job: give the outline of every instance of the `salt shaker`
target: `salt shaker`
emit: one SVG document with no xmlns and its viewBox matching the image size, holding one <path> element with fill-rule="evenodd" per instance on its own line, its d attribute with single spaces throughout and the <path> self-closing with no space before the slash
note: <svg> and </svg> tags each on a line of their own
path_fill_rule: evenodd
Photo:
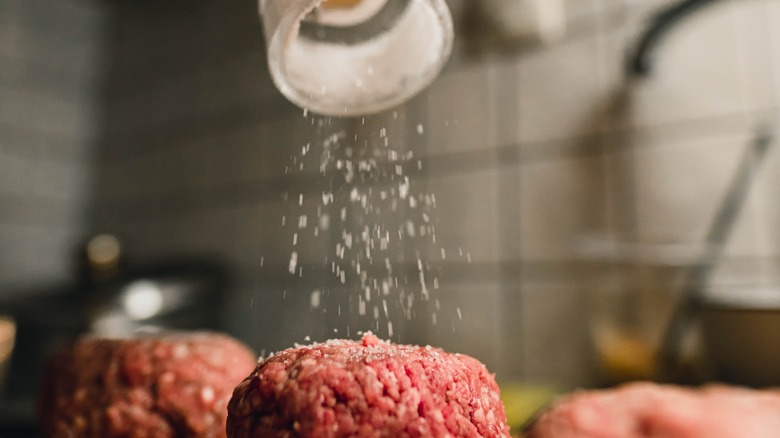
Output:
<svg viewBox="0 0 780 438">
<path fill-rule="evenodd" d="M 284 96 L 302 108 L 328 116 L 353 116 L 374 113 L 396 106 L 418 93 L 433 81 L 447 61 L 452 48 L 453 32 L 452 19 L 445 0 L 259 0 L 259 7 L 265 31 L 269 67 L 274 83 Z"/>
</svg>

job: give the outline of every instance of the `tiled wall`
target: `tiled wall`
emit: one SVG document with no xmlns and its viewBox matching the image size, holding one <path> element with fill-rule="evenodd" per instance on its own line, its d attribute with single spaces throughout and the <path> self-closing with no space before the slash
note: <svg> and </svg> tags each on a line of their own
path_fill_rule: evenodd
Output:
<svg viewBox="0 0 780 438">
<path fill-rule="evenodd" d="M 182 255 L 214 256 L 228 263 L 234 272 L 229 307 L 225 314 L 226 328 L 260 350 L 277 350 L 302 339 L 313 330 L 306 313 L 297 308 L 303 301 L 282 299 L 284 285 L 277 280 L 287 269 L 279 269 L 290 257 L 289 242 L 281 240 L 280 220 L 286 208 L 280 197 L 290 181 L 283 173 L 290 155 L 313 137 L 313 128 L 299 110 L 275 92 L 266 67 L 262 31 L 254 2 L 183 1 L 166 2 L 144 1 L 117 2 L 105 109 L 106 121 L 100 157 L 95 231 L 115 233 L 124 243 L 129 260 L 172 259 Z"/>
<path fill-rule="evenodd" d="M 101 142 L 95 231 L 117 233 L 133 258 L 156 258 L 191 252 L 217 254 L 233 265 L 236 280 L 225 317 L 227 328 L 259 349 L 276 350 L 309 336 L 321 340 L 328 318 L 308 312 L 310 284 L 293 283 L 287 274 L 291 243 L 279 220 L 296 209 L 280 198 L 283 191 L 317 193 L 306 185 L 318 181 L 311 174 L 284 174 L 289 158 L 308 142 L 323 142 L 327 134 L 340 130 L 363 139 L 375 138 L 383 127 L 425 164 L 413 182 L 437 196 L 437 239 L 451 253 L 462 247 L 470 257 L 448 259 L 441 268 L 442 307 L 463 310 L 455 332 L 418 321 L 399 330 L 401 340 L 432 343 L 477 356 L 503 377 L 521 377 L 571 387 L 595 381 L 588 329 L 588 303 L 593 286 L 582 279 L 593 264 L 583 263 L 574 243 L 585 234 L 606 234 L 611 240 L 652 244 L 701 242 L 739 159 L 760 123 L 775 113 L 780 90 L 775 72 L 780 62 L 780 2 L 769 0 L 727 1 L 697 15 L 667 38 L 657 56 L 657 71 L 646 81 L 628 84 L 622 77 L 623 54 L 652 10 L 670 1 L 568 0 L 571 35 L 555 45 L 513 53 L 473 57 L 461 51 L 431 89 L 397 111 L 352 121 L 308 119 L 276 93 L 268 76 L 261 33 L 253 2 L 187 1 L 117 1 L 104 137 Z M 770 152 L 727 246 L 729 260 L 717 274 L 724 281 L 778 253 L 776 190 L 780 164 L 777 151 Z M 316 264 L 328 246 L 312 248 L 305 263 Z"/>
<path fill-rule="evenodd" d="M 58 283 L 72 278 L 77 247 L 87 232 L 91 195 L 93 163 L 93 148 L 96 135 L 96 101 L 102 62 L 100 46 L 106 11 L 99 3 L 81 0 L 5 0 L 0 3 L 0 296 L 6 297 L 21 290 Z"/>
</svg>

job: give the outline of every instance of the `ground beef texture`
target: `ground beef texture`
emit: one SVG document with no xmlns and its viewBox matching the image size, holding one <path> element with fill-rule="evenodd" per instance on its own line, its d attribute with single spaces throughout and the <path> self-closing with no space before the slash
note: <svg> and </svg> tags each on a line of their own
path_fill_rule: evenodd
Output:
<svg viewBox="0 0 780 438">
<path fill-rule="evenodd" d="M 711 386 L 695 389 L 649 383 L 634 383 L 613 389 L 596 391 L 583 391 L 564 397 L 547 410 L 528 428 L 523 436 L 527 438 L 771 438 L 780 437 L 780 391 L 759 390 L 722 386 Z"/>
<path fill-rule="evenodd" d="M 285 350 L 261 362 L 250 376 L 238 385 L 228 407 L 228 436 L 232 438 L 331 437 L 485 437 L 496 438 L 510 436 L 504 408 L 499 398 L 499 389 L 494 378 L 482 363 L 466 355 L 450 354 L 436 348 L 390 344 L 368 333 L 361 341 L 338 340 Z"/>
<path fill-rule="evenodd" d="M 45 435 L 52 438 L 69 437 L 89 438 L 138 437 L 170 438 L 175 437 L 225 437 L 227 405 L 233 389 L 257 364 L 256 358 L 250 350 L 230 337 L 213 333 L 200 332 L 196 333 L 169 333 L 126 339 L 84 338 L 62 350 L 49 361 L 43 381 L 38 405 L 39 415 Z"/>
</svg>

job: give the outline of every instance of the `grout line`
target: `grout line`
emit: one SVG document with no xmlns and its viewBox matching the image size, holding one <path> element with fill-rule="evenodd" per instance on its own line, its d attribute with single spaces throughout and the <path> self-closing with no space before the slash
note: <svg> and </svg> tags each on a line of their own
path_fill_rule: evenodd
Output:
<svg viewBox="0 0 780 438">
<path fill-rule="evenodd" d="M 25 159 L 58 162 L 81 162 L 92 157 L 92 149 L 95 139 L 89 135 L 81 136 L 70 133 L 55 133 L 41 129 L 9 123 L 0 120 L 0 155 L 9 155 Z"/>
<path fill-rule="evenodd" d="M 120 97 L 127 97 L 135 95 L 140 87 L 147 90 L 155 84 L 162 85 L 168 80 L 174 81 L 183 76 L 188 78 L 196 67 L 221 65 L 224 60 L 233 59 L 237 53 L 248 53 L 246 49 L 255 47 L 264 54 L 265 50 L 261 43 L 262 33 L 257 25 L 241 27 L 216 39 L 207 41 L 208 47 L 204 50 L 214 52 L 207 57 L 203 56 L 204 48 L 195 46 L 187 46 L 177 49 L 178 53 L 172 54 L 167 52 L 150 56 L 129 65 L 121 65 L 121 70 L 109 70 L 109 75 L 113 80 L 108 82 L 115 87 Z M 171 60 L 173 55 L 175 61 Z"/>
<path fill-rule="evenodd" d="M 299 116 L 299 109 L 279 97 L 277 101 L 269 103 L 267 98 L 257 98 L 219 108 L 213 108 L 194 114 L 162 121 L 140 129 L 105 133 L 102 143 L 111 143 L 111 147 L 103 158 L 109 161 L 122 160 L 146 156 L 161 149 L 170 149 L 177 146 L 181 139 L 192 141 L 218 140 L 227 132 L 233 132 L 237 127 L 254 126 L 259 119 L 264 123 L 275 122 L 294 115 Z"/>
<path fill-rule="evenodd" d="M 304 193 L 310 193 L 319 189 L 317 182 L 321 177 L 317 172 L 299 177 L 286 175 L 207 185 L 197 185 L 178 188 L 157 193 L 140 193 L 105 198 L 97 201 L 105 208 L 116 209 L 126 212 L 125 220 L 135 220 L 157 216 L 184 215 L 218 206 L 251 206 L 260 203 L 277 201 L 285 188 L 294 187 Z M 597 135 L 586 137 L 585 148 L 572 148 L 579 153 L 573 154 L 535 156 L 523 150 L 529 145 L 513 144 L 495 147 L 489 150 L 475 150 L 419 157 L 429 178 L 439 178 L 451 175 L 517 166 L 521 167 L 558 160 L 567 160 L 598 156 L 604 156 L 605 152 L 598 147 L 591 147 L 586 145 L 597 145 L 601 137 Z M 722 122 L 718 123 L 720 118 L 707 119 L 722 127 Z M 700 132 L 695 129 L 690 134 L 696 134 L 696 139 L 701 139 Z M 163 211 L 156 211 L 148 207 L 159 206 Z M 170 205 L 177 205 L 176 209 L 171 209 Z M 737 130 L 729 130 L 730 134 Z"/>
</svg>

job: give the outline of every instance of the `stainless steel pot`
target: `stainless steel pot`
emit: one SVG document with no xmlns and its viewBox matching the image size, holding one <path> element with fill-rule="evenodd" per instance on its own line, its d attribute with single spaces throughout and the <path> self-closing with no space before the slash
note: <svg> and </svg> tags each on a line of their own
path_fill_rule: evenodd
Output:
<svg viewBox="0 0 780 438">
<path fill-rule="evenodd" d="M 772 286 L 752 286 L 750 287 L 732 287 L 727 290 L 710 293 L 701 310 L 701 331 L 704 350 L 717 379 L 733 383 L 759 387 L 780 386 L 780 287 Z"/>
</svg>

